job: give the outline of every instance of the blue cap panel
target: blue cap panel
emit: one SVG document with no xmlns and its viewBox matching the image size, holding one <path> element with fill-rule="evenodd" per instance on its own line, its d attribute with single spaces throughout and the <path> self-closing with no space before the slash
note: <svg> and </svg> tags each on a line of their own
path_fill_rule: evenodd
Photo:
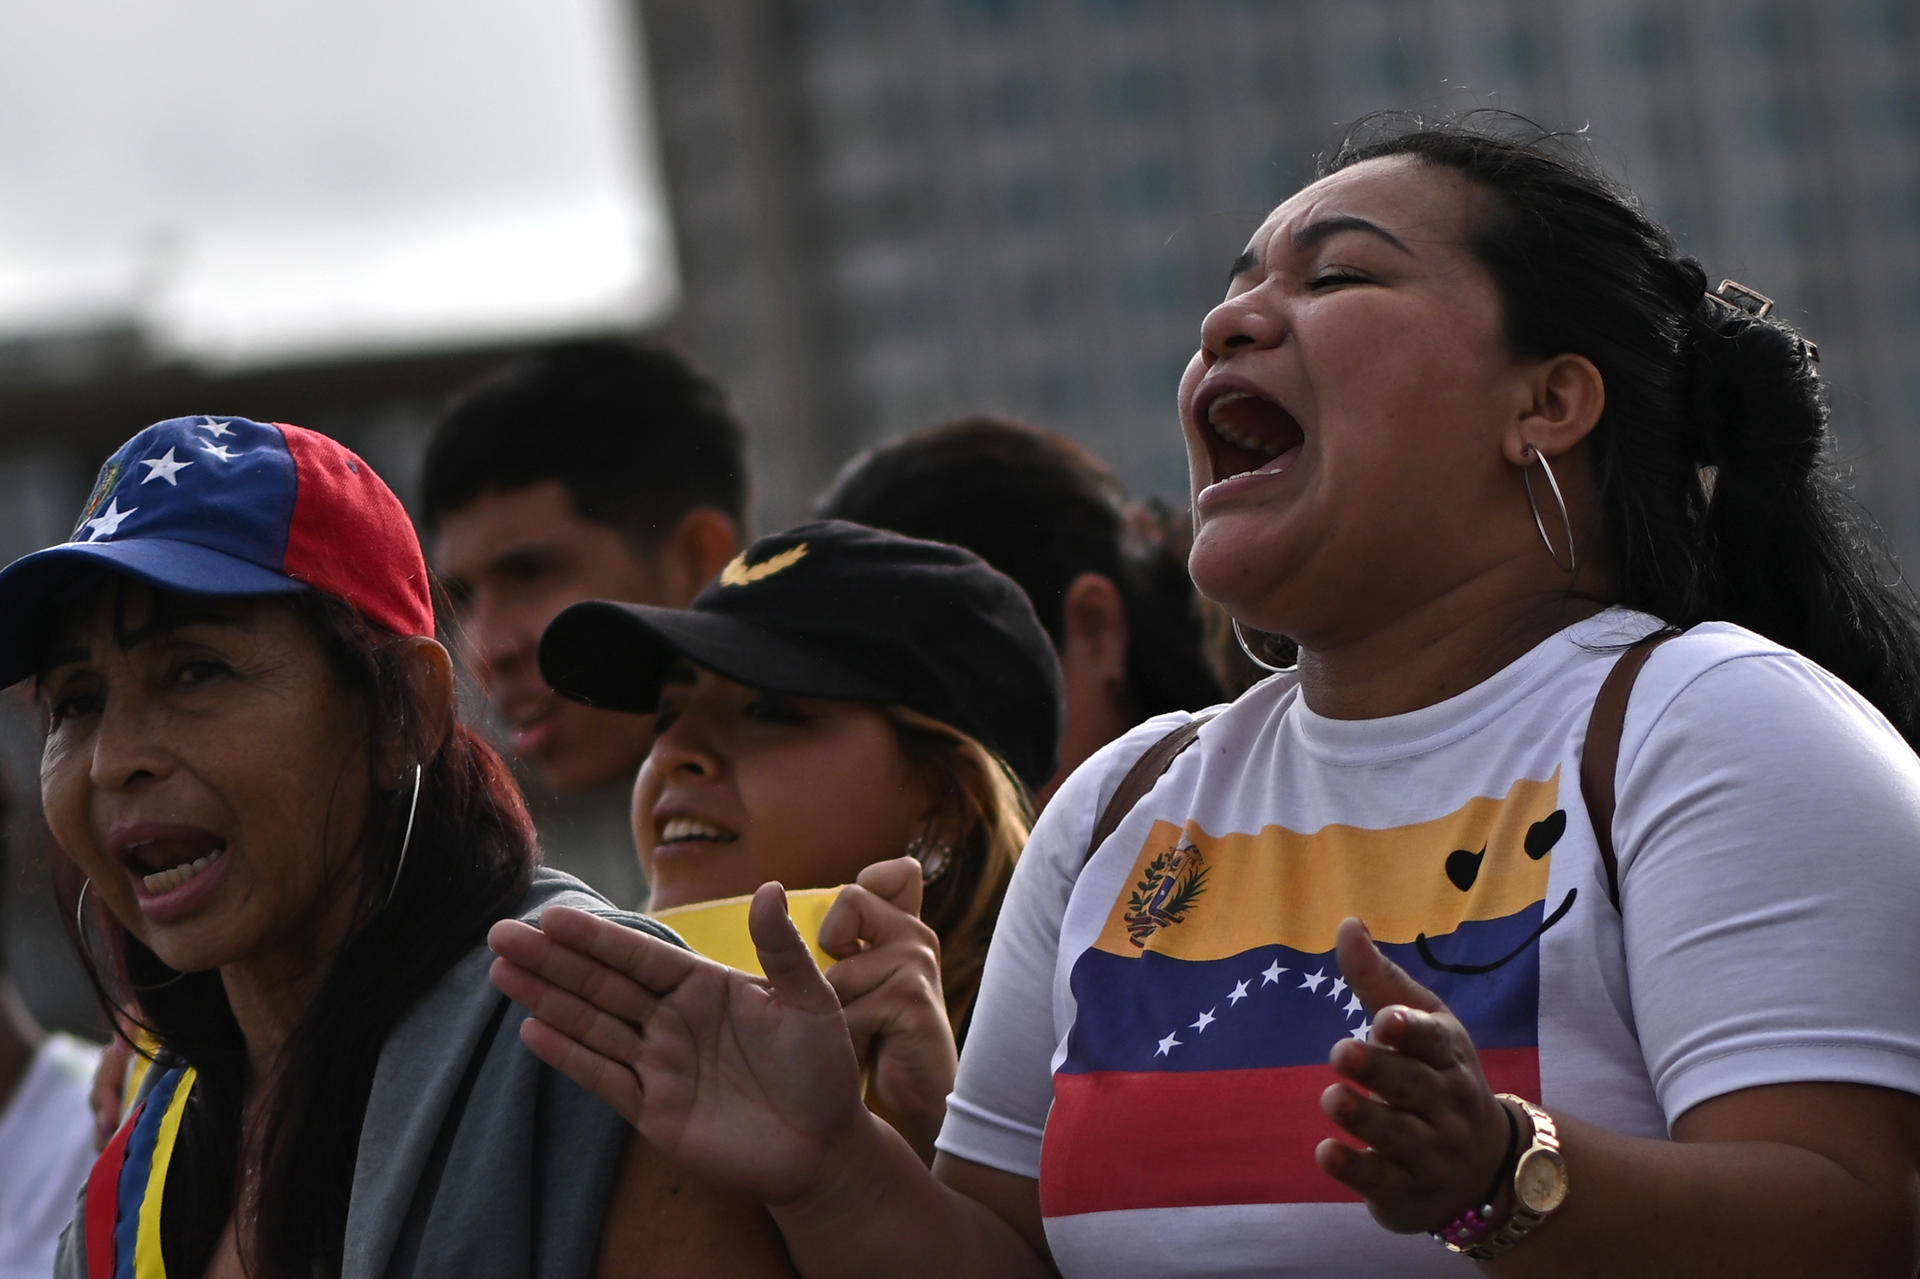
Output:
<svg viewBox="0 0 1920 1279">
<path fill-rule="evenodd" d="M 278 429 L 245 419 L 202 416 L 163 421 L 139 432 L 108 460 L 68 541 L 96 545 L 124 538 L 159 539 L 190 544 L 276 572 L 282 570 L 296 492 L 296 466 Z"/>
</svg>

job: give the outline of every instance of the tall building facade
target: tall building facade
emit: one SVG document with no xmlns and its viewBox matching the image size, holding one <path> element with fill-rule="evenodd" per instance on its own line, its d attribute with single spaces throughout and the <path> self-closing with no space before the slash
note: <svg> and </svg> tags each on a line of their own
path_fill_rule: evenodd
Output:
<svg viewBox="0 0 1920 1279">
<path fill-rule="evenodd" d="M 678 332 L 733 385 L 759 435 L 768 519 L 792 518 L 848 452 L 881 436 L 965 412 L 1002 411 L 1067 431 L 1109 459 L 1137 489 L 1178 495 L 1185 485 L 1173 411 L 1174 385 L 1230 262 L 1266 211 L 1298 186 L 1348 123 L 1381 108 L 1509 108 L 1555 129 L 1586 130 L 1595 152 L 1708 267 L 1769 294 L 1821 347 L 1841 451 L 1909 566 L 1920 561 L 1920 439 L 1920 61 L 1920 8 L 1906 0 L 972 0 L 643 0 L 641 7 L 686 288 Z"/>
</svg>

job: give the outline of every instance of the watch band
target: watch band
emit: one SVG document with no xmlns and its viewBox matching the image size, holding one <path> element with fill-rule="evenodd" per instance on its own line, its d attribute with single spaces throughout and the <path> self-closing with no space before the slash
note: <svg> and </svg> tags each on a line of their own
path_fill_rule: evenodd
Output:
<svg viewBox="0 0 1920 1279">
<path fill-rule="evenodd" d="M 1514 1094 L 1497 1094 L 1500 1100 L 1520 1107 L 1529 1117 L 1533 1130 L 1533 1140 L 1520 1157 L 1516 1167 L 1516 1198 L 1512 1217 L 1490 1237 L 1460 1251 L 1474 1261 L 1487 1261 L 1502 1255 L 1538 1227 L 1558 1204 L 1539 1211 L 1530 1207 L 1518 1193 L 1518 1179 L 1530 1156 L 1539 1151 L 1556 1162 L 1561 1159 L 1556 1125 L 1548 1111 Z"/>
</svg>

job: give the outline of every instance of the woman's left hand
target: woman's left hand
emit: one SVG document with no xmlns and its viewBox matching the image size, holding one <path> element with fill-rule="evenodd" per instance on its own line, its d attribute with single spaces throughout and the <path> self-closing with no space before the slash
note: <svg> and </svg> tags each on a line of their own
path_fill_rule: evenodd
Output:
<svg viewBox="0 0 1920 1279">
<path fill-rule="evenodd" d="M 839 896 L 820 925 L 820 948 L 837 960 L 825 973 L 842 1003 L 858 1060 L 868 1075 L 870 1102 L 929 1163 L 957 1070 L 957 1051 L 943 996 L 938 935 L 919 918 L 923 884 L 920 864 L 909 856 L 867 866 Z"/>
<path fill-rule="evenodd" d="M 1439 999 L 1380 952 L 1359 919 L 1349 918 L 1340 925 L 1335 950 L 1342 974 L 1374 1020 L 1369 1040 L 1341 1040 L 1329 1057 L 1341 1080 L 1324 1091 L 1320 1104 L 1330 1118 L 1364 1145 L 1359 1150 L 1331 1137 L 1318 1145 L 1315 1158 L 1323 1171 L 1362 1195 L 1373 1217 L 1387 1229 L 1403 1233 L 1438 1230 L 1468 1208 L 1478 1209 L 1509 1148 L 1510 1120 L 1484 1078 L 1475 1047 L 1464 1027 Z"/>
</svg>

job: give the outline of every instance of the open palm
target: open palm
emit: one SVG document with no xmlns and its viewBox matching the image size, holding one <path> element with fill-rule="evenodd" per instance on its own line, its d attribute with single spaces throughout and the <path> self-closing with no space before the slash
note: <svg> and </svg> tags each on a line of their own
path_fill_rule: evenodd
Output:
<svg viewBox="0 0 1920 1279">
<path fill-rule="evenodd" d="M 532 1014 L 520 1033 L 535 1054 L 615 1108 L 652 1144 L 698 1174 L 778 1205 L 812 1187 L 826 1149 L 861 1110 L 859 1070 L 839 1000 L 815 964 L 790 920 L 778 885 L 765 885 L 755 896 L 748 923 L 768 977 L 756 978 L 586 912 L 557 907 L 547 911 L 536 928 L 511 920 L 494 925 L 488 940 L 498 955 L 491 976 L 496 986 Z"/>
</svg>

